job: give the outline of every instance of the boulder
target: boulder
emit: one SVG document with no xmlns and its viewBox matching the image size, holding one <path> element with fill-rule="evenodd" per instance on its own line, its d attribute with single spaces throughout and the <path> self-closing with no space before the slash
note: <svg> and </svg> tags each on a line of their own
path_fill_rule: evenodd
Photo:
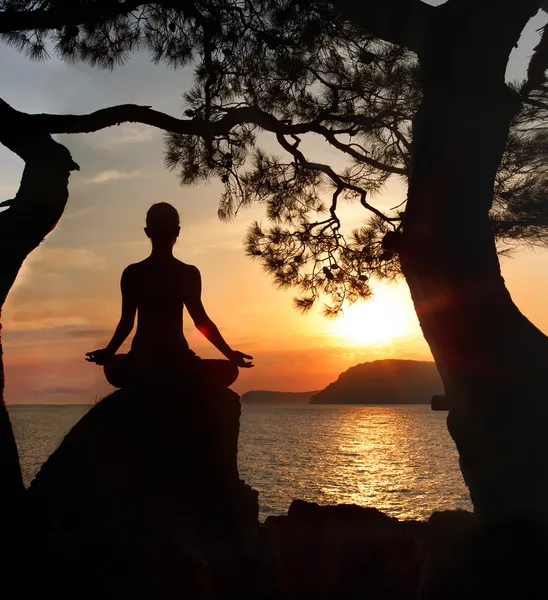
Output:
<svg viewBox="0 0 548 600">
<path fill-rule="evenodd" d="M 482 522 L 474 514 L 463 511 L 445 511 L 432 514 L 428 522 L 428 557 L 422 571 L 419 600 L 484 600 L 491 597 L 500 600 L 514 600 L 518 598 L 548 598 L 548 580 L 546 576 L 546 565 L 548 561 L 548 532 L 544 526 L 518 517 L 509 518 L 493 523 Z"/>
<path fill-rule="evenodd" d="M 116 391 L 93 407 L 70 432 L 42 468 L 27 492 L 28 512 L 33 517 L 29 529 L 34 555 L 28 557 L 59 598 L 169 598 L 179 595 L 190 598 L 231 597 L 250 578 L 245 574 L 254 557 L 258 528 L 258 494 L 238 477 L 237 459 L 240 407 L 238 394 L 210 383 L 187 382 Z"/>
<path fill-rule="evenodd" d="M 426 558 L 427 523 L 398 521 L 375 509 L 349 505 L 324 506 L 297 500 L 292 503 L 287 516 L 269 517 L 266 523 L 272 554 L 277 567 L 279 584 L 284 593 L 283 597 L 322 600 L 365 598 L 372 600 L 412 599 L 417 596 L 421 570 Z"/>
<path fill-rule="evenodd" d="M 434 411 L 449 411 L 449 404 L 445 395 L 443 394 L 434 394 L 431 399 L 431 409 Z"/>
</svg>

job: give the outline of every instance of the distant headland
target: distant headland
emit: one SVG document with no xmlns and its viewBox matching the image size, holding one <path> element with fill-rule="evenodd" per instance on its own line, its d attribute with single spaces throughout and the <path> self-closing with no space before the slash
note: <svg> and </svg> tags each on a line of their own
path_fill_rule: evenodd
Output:
<svg viewBox="0 0 548 600">
<path fill-rule="evenodd" d="M 241 401 L 247 404 L 407 404 L 429 404 L 433 395 L 443 393 L 443 386 L 434 362 L 426 361 L 391 359 L 385 359 L 358 364 L 341 373 L 337 380 L 331 383 L 321 391 L 299 392 L 252 391 L 242 394 Z"/>
<path fill-rule="evenodd" d="M 317 394 L 319 390 L 307 392 L 291 392 L 255 390 L 257 391 L 248 391 L 241 396 L 241 402 L 248 404 L 309 404 L 313 395 Z"/>
</svg>

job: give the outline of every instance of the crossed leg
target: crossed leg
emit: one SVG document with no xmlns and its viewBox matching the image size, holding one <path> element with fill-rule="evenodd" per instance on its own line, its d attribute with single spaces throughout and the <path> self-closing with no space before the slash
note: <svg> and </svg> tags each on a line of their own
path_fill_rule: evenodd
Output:
<svg viewBox="0 0 548 600">
<path fill-rule="evenodd" d="M 201 359 L 197 366 L 197 369 L 204 378 L 211 378 L 224 387 L 230 387 L 236 380 L 239 374 L 238 366 L 228 360 L 218 359 Z"/>
<path fill-rule="evenodd" d="M 239 375 L 239 371 L 237 365 L 227 360 L 219 359 L 201 359 L 197 358 L 187 365 L 182 363 L 181 368 L 181 372 L 196 375 L 209 381 L 213 380 L 221 386 L 228 387 L 234 383 Z M 104 371 L 107 381 L 113 386 L 119 388 L 126 387 L 131 380 L 138 378 L 137 369 L 132 360 L 131 354 L 116 354 L 104 367 Z"/>
</svg>

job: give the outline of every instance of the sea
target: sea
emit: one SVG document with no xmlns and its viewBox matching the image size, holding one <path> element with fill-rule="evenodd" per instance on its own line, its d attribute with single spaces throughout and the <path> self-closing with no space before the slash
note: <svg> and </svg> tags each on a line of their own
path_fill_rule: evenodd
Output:
<svg viewBox="0 0 548 600">
<path fill-rule="evenodd" d="M 301 499 L 325 505 L 347 503 L 374 507 L 394 517 L 424 520 L 435 510 L 471 509 L 470 498 L 458 466 L 458 454 L 446 428 L 446 413 L 432 412 L 427 405 L 356 406 L 324 405 L 244 405 L 242 411 L 238 456 L 240 476 L 259 492 L 260 518 L 286 513 L 292 499 Z M 27 486 L 73 425 L 89 410 L 88 406 L 35 405 L 31 406 L 12 405 L 9 409 L 19 451 L 24 481 Z"/>
</svg>

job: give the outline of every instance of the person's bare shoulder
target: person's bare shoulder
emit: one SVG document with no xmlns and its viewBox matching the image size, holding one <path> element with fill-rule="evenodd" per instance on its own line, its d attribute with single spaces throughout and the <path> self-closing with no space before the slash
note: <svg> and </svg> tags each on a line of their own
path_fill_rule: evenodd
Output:
<svg viewBox="0 0 548 600">
<path fill-rule="evenodd" d="M 138 263 L 133 263 L 127 266 L 124 270 L 122 274 L 122 279 L 132 279 L 136 277 L 145 267 L 145 261 L 142 261 Z"/>
<path fill-rule="evenodd" d="M 180 272 L 188 277 L 194 277 L 199 276 L 200 273 L 198 268 L 195 266 L 184 262 L 176 258 L 178 267 L 182 271 Z"/>
<path fill-rule="evenodd" d="M 138 283 L 142 277 L 141 269 L 138 262 L 137 264 L 129 264 L 124 270 L 121 277 L 121 282 L 122 294 L 127 297 L 133 296 L 135 292 L 138 287 Z"/>
<path fill-rule="evenodd" d="M 185 286 L 190 290 L 195 289 L 198 293 L 201 288 L 201 277 L 199 269 L 196 266 L 182 262 L 183 261 L 178 261 L 178 265 L 180 272 L 181 280 L 185 282 Z"/>
<path fill-rule="evenodd" d="M 138 263 L 134 263 L 127 266 L 122 273 L 122 278 L 129 278 L 133 276 L 139 270 L 138 267 Z"/>
</svg>

